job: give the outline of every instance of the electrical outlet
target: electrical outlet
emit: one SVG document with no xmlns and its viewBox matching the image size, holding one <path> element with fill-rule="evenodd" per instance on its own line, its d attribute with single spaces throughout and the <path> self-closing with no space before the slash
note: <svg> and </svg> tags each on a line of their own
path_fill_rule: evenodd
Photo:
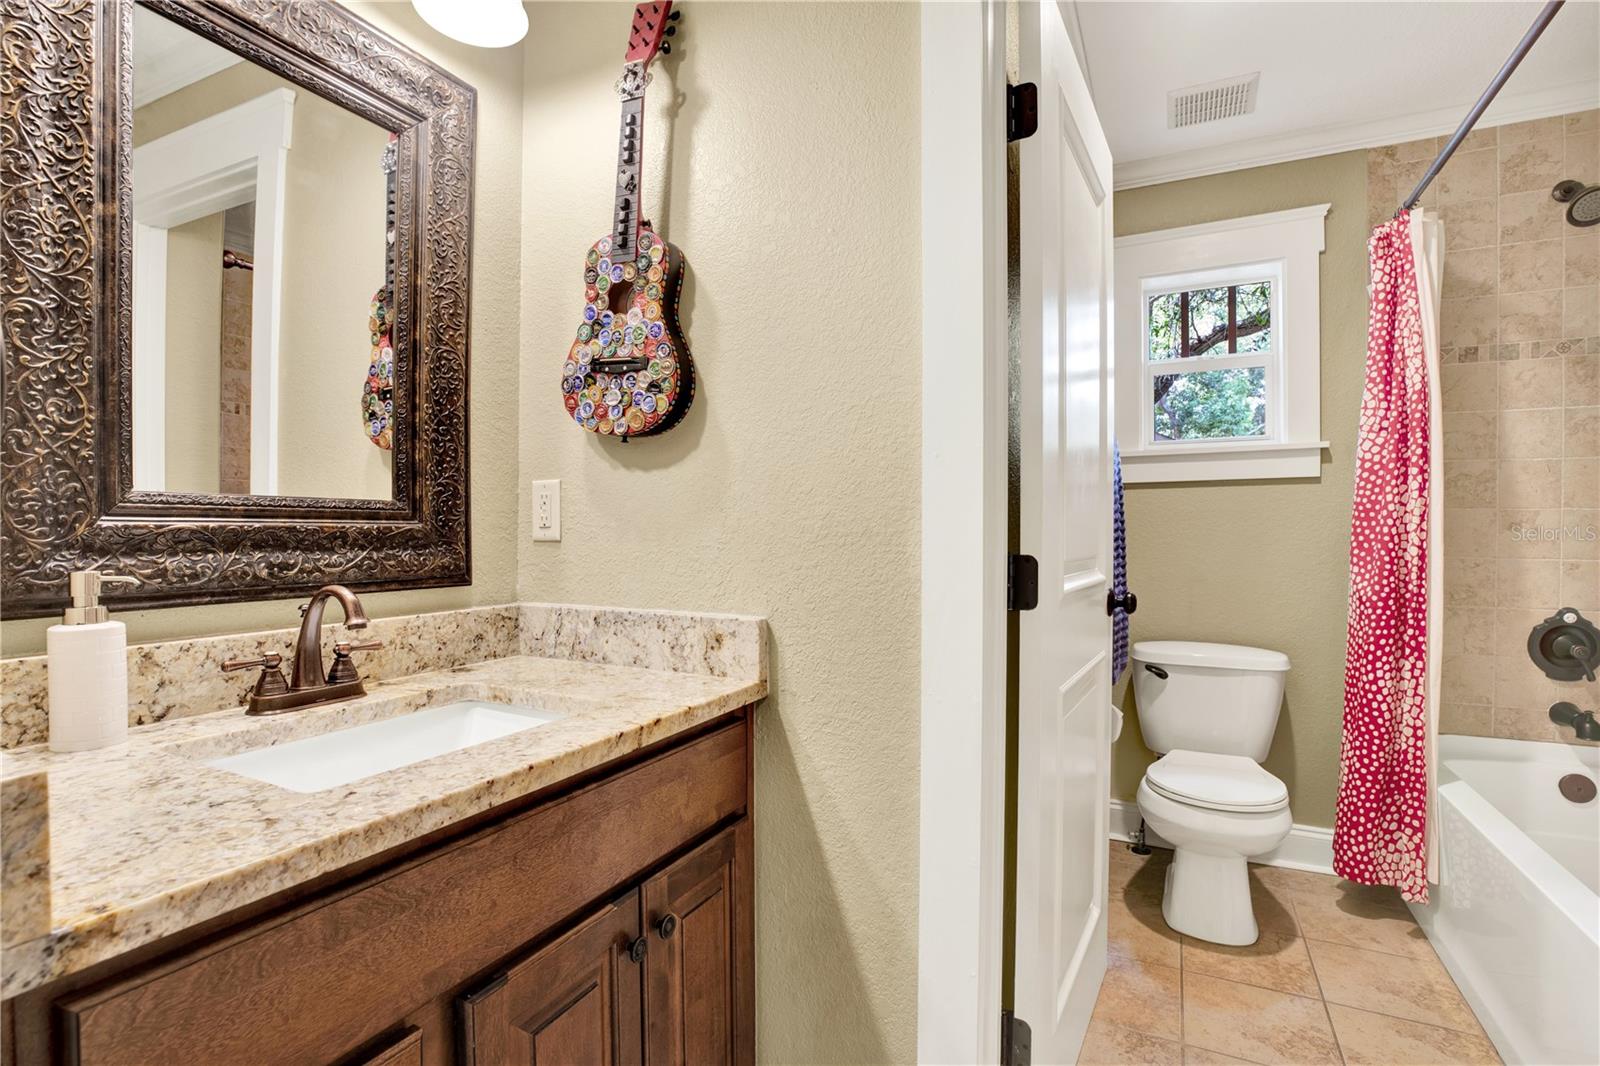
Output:
<svg viewBox="0 0 1600 1066">
<path fill-rule="evenodd" d="M 540 541 L 560 541 L 561 534 L 560 480 L 545 480 L 532 482 L 533 539 Z"/>
</svg>

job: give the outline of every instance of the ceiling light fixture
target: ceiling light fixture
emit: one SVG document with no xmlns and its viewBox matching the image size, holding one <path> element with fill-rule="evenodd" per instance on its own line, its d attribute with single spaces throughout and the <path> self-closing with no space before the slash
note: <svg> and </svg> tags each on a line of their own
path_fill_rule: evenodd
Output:
<svg viewBox="0 0 1600 1066">
<path fill-rule="evenodd" d="M 437 31 L 455 40 L 478 47 L 497 48 L 513 45 L 525 37 L 528 27 L 528 18 L 520 0 L 412 0 L 412 5 L 420 17 Z"/>
</svg>

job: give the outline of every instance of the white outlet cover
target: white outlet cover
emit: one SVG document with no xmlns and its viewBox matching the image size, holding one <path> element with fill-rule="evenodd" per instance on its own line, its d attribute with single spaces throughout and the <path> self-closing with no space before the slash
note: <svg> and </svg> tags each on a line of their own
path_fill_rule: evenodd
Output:
<svg viewBox="0 0 1600 1066">
<path fill-rule="evenodd" d="M 560 479 L 532 481 L 532 538 L 537 541 L 560 541 L 561 535 Z"/>
</svg>

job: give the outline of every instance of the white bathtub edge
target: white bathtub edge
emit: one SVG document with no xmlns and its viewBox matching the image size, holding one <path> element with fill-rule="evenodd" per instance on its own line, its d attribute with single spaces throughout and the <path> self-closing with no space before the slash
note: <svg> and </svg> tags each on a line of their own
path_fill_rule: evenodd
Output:
<svg viewBox="0 0 1600 1066">
<path fill-rule="evenodd" d="M 1532 762 L 1561 770 L 1571 759 L 1592 773 L 1597 756 L 1591 749 L 1568 750 L 1539 742 L 1447 736 L 1441 738 L 1437 812 L 1440 819 L 1442 882 L 1429 905 L 1408 905 L 1431 945 L 1507 1066 L 1527 1066 L 1600 1061 L 1600 1032 L 1579 1027 L 1592 1020 L 1593 989 L 1600 980 L 1600 914 L 1594 891 L 1455 770 L 1463 758 L 1515 766 Z M 1533 950 L 1543 951 L 1534 975 L 1503 963 Z"/>
<path fill-rule="evenodd" d="M 1479 990 L 1475 975 L 1466 970 L 1446 942 L 1447 938 L 1439 937 L 1433 926 L 1434 907 L 1408 902 L 1407 906 L 1460 993 L 1467 1002 L 1477 1021 L 1503 1061 L 1510 1063 L 1524 1061 L 1509 1034 L 1500 1024 L 1496 1016 Z"/>
<path fill-rule="evenodd" d="M 1500 847 L 1508 860 L 1549 905 L 1557 909 L 1593 941 L 1600 941 L 1600 914 L 1586 906 L 1594 895 L 1576 876 L 1530 838 L 1514 823 L 1466 782 L 1449 775 L 1450 779 L 1439 786 L 1439 795 L 1457 806 L 1467 820 L 1476 825 Z"/>
</svg>

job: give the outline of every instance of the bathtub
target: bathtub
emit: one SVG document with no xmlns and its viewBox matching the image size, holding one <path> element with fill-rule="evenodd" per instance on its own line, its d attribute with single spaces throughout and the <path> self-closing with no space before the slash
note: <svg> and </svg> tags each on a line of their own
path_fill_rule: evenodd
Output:
<svg viewBox="0 0 1600 1066">
<path fill-rule="evenodd" d="M 1507 1063 L 1546 1066 L 1600 1063 L 1600 800 L 1575 805 L 1560 794 L 1556 782 L 1570 772 L 1600 778 L 1600 748 L 1478 737 L 1440 737 L 1439 799 L 1441 878 L 1428 906 L 1411 905 L 1413 913 Z"/>
</svg>

